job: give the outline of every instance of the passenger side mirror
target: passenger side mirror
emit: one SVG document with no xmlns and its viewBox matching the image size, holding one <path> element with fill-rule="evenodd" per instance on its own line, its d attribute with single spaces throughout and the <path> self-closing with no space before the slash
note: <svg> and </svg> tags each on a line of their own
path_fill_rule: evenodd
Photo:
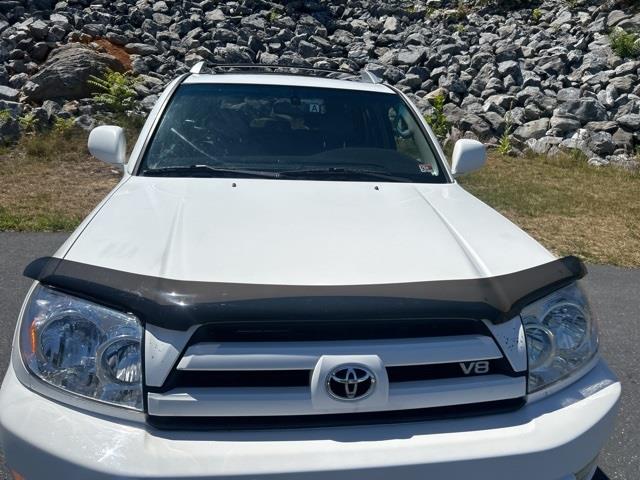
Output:
<svg viewBox="0 0 640 480">
<path fill-rule="evenodd" d="M 126 157 L 126 141 L 124 131 L 121 127 L 113 126 L 100 126 L 93 129 L 89 135 L 88 146 L 90 153 L 97 158 L 107 163 L 121 165 L 125 163 Z"/>
<path fill-rule="evenodd" d="M 452 157 L 452 175 L 462 175 L 479 169 L 485 164 L 486 158 L 486 148 L 482 143 L 475 140 L 467 139 L 461 139 L 456 142 Z"/>
</svg>

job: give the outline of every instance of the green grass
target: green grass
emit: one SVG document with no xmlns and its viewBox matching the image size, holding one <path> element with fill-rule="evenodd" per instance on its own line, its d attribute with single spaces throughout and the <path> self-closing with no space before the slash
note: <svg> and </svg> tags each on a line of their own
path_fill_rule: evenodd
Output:
<svg viewBox="0 0 640 480">
<path fill-rule="evenodd" d="M 479 172 L 460 178 L 460 183 L 472 193 L 505 215 L 558 255 L 575 254 L 589 262 L 611 264 L 630 267 L 640 267 L 640 173 L 626 171 L 610 167 L 592 167 L 582 160 L 567 155 L 555 158 L 540 156 L 510 157 L 492 153 L 486 166 Z"/>
</svg>

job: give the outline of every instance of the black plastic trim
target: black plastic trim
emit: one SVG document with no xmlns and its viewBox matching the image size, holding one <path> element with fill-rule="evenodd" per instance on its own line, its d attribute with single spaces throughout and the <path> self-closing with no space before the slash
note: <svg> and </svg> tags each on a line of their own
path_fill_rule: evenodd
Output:
<svg viewBox="0 0 640 480">
<path fill-rule="evenodd" d="M 272 322 L 276 321 L 308 323 L 334 321 L 364 321 L 408 319 L 427 321 L 434 319 L 485 319 L 496 324 L 510 320 L 526 305 L 550 293 L 583 277 L 586 273 L 585 265 L 576 257 L 567 257 L 518 272 L 494 277 L 460 280 L 364 285 L 323 286 L 269 285 L 184 281 L 135 274 L 53 257 L 44 257 L 34 261 L 25 268 L 24 275 L 44 284 L 105 305 L 135 314 L 144 322 L 164 328 L 183 331 L 194 325 L 203 325 L 214 322 L 234 324 Z"/>
</svg>

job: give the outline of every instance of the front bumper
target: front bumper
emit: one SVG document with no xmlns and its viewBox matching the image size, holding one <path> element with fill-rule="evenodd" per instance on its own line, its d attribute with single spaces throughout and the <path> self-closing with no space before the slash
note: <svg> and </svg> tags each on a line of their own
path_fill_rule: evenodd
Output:
<svg viewBox="0 0 640 480">
<path fill-rule="evenodd" d="M 419 423 L 295 430 L 190 432 L 158 431 L 89 414 L 58 404 L 30 391 L 21 384 L 10 367 L 0 392 L 0 443 L 4 448 L 8 466 L 27 480 L 58 478 L 85 480 L 127 478 L 162 479 L 321 479 L 365 479 L 414 478 L 494 480 L 498 478 L 525 480 L 571 480 L 595 458 L 612 431 L 620 393 L 620 383 L 602 360 L 587 375 L 563 390 L 511 413 L 480 417 L 440 420 Z"/>
</svg>

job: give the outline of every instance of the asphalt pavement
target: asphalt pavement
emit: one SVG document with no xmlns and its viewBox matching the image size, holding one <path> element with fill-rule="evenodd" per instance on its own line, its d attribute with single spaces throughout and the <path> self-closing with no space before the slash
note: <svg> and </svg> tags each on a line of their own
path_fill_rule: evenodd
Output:
<svg viewBox="0 0 640 480">
<path fill-rule="evenodd" d="M 600 320 L 602 354 L 622 381 L 623 393 L 621 408 L 615 432 L 602 453 L 599 464 L 601 469 L 596 476 L 596 480 L 640 480 L 640 376 L 637 371 L 640 361 L 640 270 L 630 270 L 607 266 L 589 266 L 589 273 L 585 280 L 594 309 Z M 30 281 L 22 276 L 22 271 L 29 261 L 38 257 L 52 254 L 64 241 L 68 234 L 36 233 L 0 233 L 0 377 L 2 377 L 9 362 L 11 344 L 16 318 Z M 0 480 L 6 479 L 0 470 Z"/>
</svg>

